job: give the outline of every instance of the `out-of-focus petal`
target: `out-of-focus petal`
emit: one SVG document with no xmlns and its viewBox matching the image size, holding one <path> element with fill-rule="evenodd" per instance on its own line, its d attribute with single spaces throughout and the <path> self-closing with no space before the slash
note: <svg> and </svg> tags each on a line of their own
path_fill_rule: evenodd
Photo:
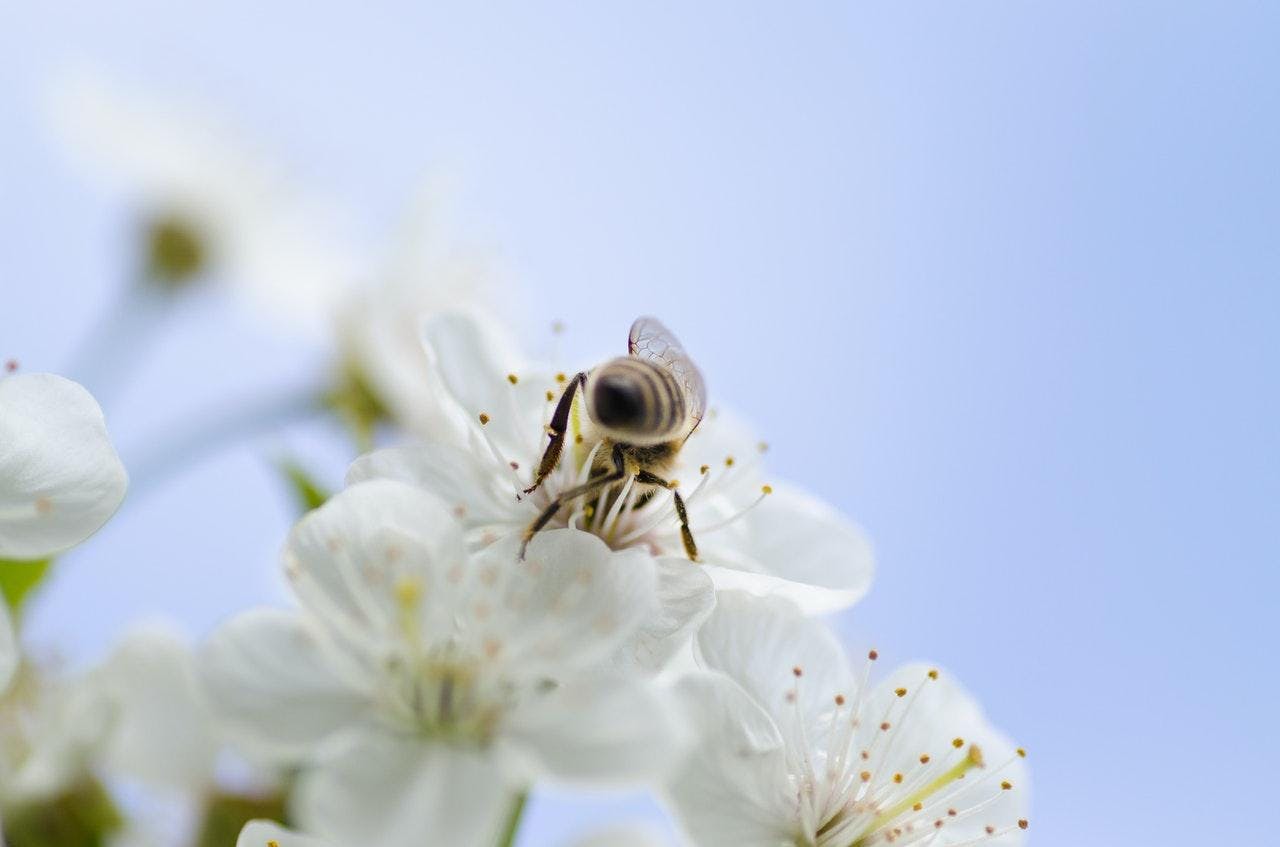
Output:
<svg viewBox="0 0 1280 847">
<path fill-rule="evenodd" d="M 121 504 L 127 485 L 127 475 L 109 439 L 101 409 L 88 392 L 73 381 L 55 375 L 39 373 L 0 378 L 0 558 L 34 559 L 56 554 L 84 540 L 102 526 Z"/>
</svg>

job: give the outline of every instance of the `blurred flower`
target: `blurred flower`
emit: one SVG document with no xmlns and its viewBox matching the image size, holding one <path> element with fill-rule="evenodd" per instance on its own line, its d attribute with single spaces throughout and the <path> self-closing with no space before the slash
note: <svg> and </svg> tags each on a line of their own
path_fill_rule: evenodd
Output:
<svg viewBox="0 0 1280 847">
<path fill-rule="evenodd" d="M 146 281 L 166 289 L 181 288 L 204 278 L 218 278 L 256 307 L 293 326 L 323 331 L 358 266 L 357 255 L 337 223 L 335 211 L 304 195 L 233 132 L 206 113 L 164 101 L 107 81 L 101 73 L 65 77 L 51 94 L 53 125 L 72 154 L 127 198 L 140 220 L 140 272 Z"/>
<path fill-rule="evenodd" d="M 873 650 L 860 677 L 851 673 L 842 648 L 828 630 L 784 600 L 754 598 L 739 592 L 725 592 L 697 640 L 706 673 L 688 676 L 678 686 L 691 711 L 701 745 L 669 786 L 668 799 L 697 845 L 796 845 L 806 847 L 868 847 L 873 844 L 925 842 L 930 844 L 1017 843 L 1025 825 L 1025 771 L 1021 749 L 1016 750 L 987 723 L 976 703 L 938 671 L 922 666 L 902 666 L 880 685 L 868 687 Z"/>
<path fill-rule="evenodd" d="M 245 825 L 236 842 L 236 847 L 327 847 L 326 841 L 301 835 L 285 828 L 274 822 L 263 820 L 254 820 Z"/>
<path fill-rule="evenodd" d="M 381 477 L 397 478 L 426 487 L 450 504 L 463 521 L 473 544 L 524 530 L 557 494 L 586 480 L 600 443 L 567 444 L 558 467 L 531 496 L 517 496 L 529 483 L 546 444 L 546 427 L 567 375 L 530 365 L 507 344 L 503 332 L 476 313 L 450 312 L 427 320 L 425 340 L 436 376 L 426 382 L 444 395 L 436 403 L 450 412 L 448 422 L 436 426 L 423 443 L 381 450 L 358 459 L 349 472 L 349 482 Z M 680 450 L 675 477 L 696 483 L 684 499 L 705 569 L 718 586 L 787 595 L 810 611 L 828 611 L 850 605 L 866 593 L 874 570 L 870 546 L 861 532 L 832 508 L 789 486 L 764 484 L 759 465 L 764 446 L 726 416 L 712 411 Z M 566 506 L 548 526 L 570 526 L 592 532 L 615 549 L 641 549 L 658 556 L 684 557 L 672 493 L 656 489 L 646 500 L 634 486 L 610 503 L 603 501 Z"/>
<path fill-rule="evenodd" d="M 351 486 L 303 519 L 291 534 L 285 556 L 287 574 L 303 608 L 298 612 L 256 610 L 234 619 L 214 634 L 205 652 L 205 679 L 217 712 L 248 750 L 314 765 L 301 776 L 296 803 L 299 820 L 306 829 L 352 843 L 383 845 L 434 843 L 457 845 L 482 844 L 491 839 L 513 797 L 537 777 L 603 783 L 653 778 L 670 765 L 680 736 L 666 700 L 652 687 L 608 669 L 605 664 L 655 611 L 655 577 L 650 559 L 633 553 L 613 553 L 596 539 L 581 533 L 547 533 L 531 550 L 527 563 L 515 565 L 515 538 L 469 555 L 460 528 L 444 504 L 420 488 L 385 479 Z"/>
<path fill-rule="evenodd" d="M 0 377 L 0 558 L 35 559 L 55 554 L 77 544 L 99 529 L 120 505 L 127 487 L 127 475 L 109 439 L 101 410 L 90 394 L 77 384 L 59 376 L 38 373 Z"/>
<path fill-rule="evenodd" d="M 19 665 L 19 652 L 15 636 L 9 616 L 7 603 L 0 597 L 0 696 L 3 696 Z"/>
</svg>

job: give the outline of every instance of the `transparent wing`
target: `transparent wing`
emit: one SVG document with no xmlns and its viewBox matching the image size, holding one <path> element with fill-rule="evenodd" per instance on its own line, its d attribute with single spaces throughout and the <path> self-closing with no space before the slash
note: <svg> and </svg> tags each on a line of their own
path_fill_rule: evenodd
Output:
<svg viewBox="0 0 1280 847">
<path fill-rule="evenodd" d="M 628 348 L 631 356 L 648 360 L 667 368 L 675 377 L 685 392 L 693 422 L 691 429 L 702 419 L 706 408 L 706 388 L 704 378 L 675 335 L 654 317 L 639 317 L 632 325 L 629 335 Z"/>
</svg>

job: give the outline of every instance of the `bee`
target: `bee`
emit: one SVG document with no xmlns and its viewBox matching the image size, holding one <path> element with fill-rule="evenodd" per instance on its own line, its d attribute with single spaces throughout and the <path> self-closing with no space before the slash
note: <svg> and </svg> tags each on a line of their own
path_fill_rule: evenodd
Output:
<svg viewBox="0 0 1280 847">
<path fill-rule="evenodd" d="M 689 559 L 697 562 L 697 549 L 689 524 L 683 498 L 667 478 L 683 445 L 700 423 L 706 408 L 706 381 L 675 335 L 654 317 L 640 317 L 632 324 L 628 338 L 628 355 L 609 360 L 587 372 L 579 372 L 570 379 L 560 397 L 547 428 L 549 441 L 526 495 L 535 491 L 555 468 L 562 453 L 576 395 L 582 393 L 587 417 L 600 443 L 586 483 L 561 492 L 526 529 L 519 557 L 523 559 L 529 542 L 567 503 L 611 489 L 615 497 L 629 478 L 648 490 L 672 489 L 684 549 Z"/>
</svg>

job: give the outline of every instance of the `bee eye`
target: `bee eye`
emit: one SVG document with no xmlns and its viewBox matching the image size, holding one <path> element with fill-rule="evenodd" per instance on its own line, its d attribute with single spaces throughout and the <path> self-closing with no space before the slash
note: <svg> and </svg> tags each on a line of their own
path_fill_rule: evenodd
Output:
<svg viewBox="0 0 1280 847">
<path fill-rule="evenodd" d="M 604 426 L 623 428 L 638 422 L 643 415 L 641 392 L 633 382 L 608 376 L 604 376 L 598 380 L 593 389 L 593 413 L 598 423 Z"/>
</svg>

